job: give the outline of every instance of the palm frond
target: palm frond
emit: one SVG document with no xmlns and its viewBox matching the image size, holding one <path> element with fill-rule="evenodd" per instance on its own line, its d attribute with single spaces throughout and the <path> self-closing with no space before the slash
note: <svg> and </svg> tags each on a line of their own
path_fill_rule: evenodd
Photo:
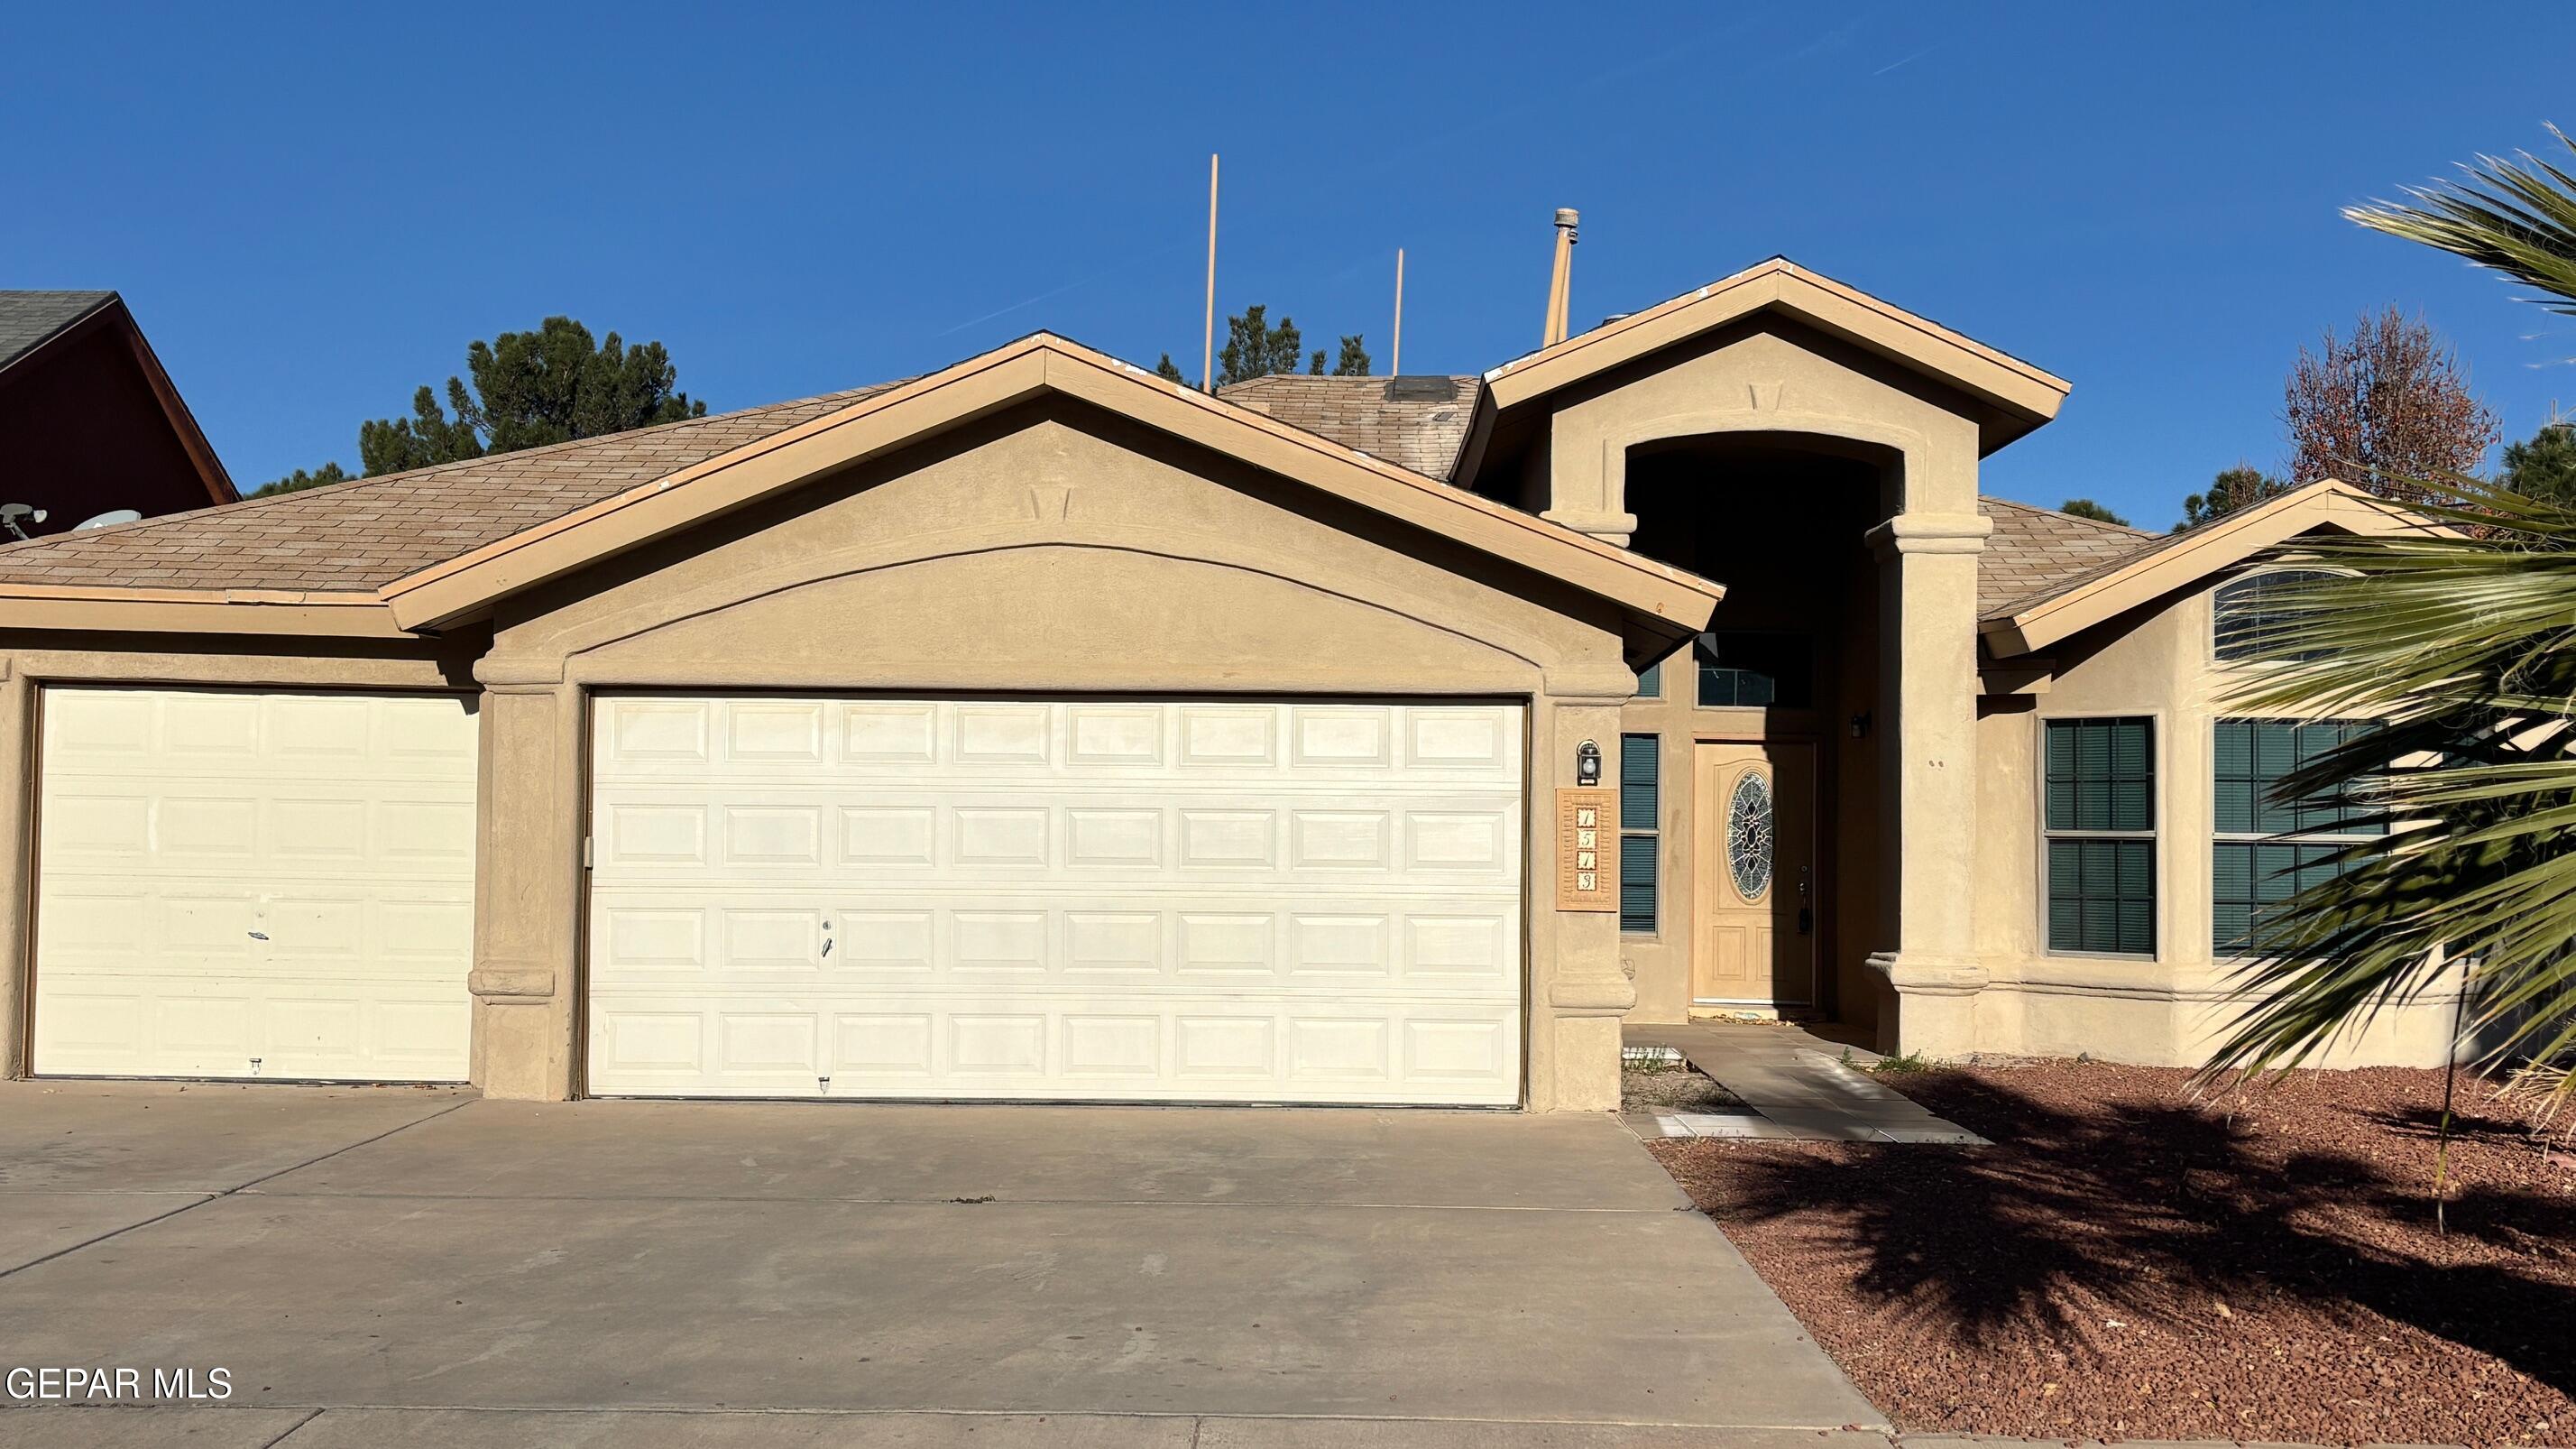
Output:
<svg viewBox="0 0 2576 1449">
<path fill-rule="evenodd" d="M 2347 801 L 2381 837 L 2343 847 L 2324 863 L 2331 877 L 2299 891 L 2261 923 L 2256 952 L 2233 983 L 2250 1005 L 2216 1054 L 2211 1069 L 2265 1071 L 2299 1063 L 2385 1010 L 2460 987 L 2460 963 L 2468 963 L 2477 990 L 2463 1021 L 2504 1053 L 2548 1061 L 2576 1046 L 2576 666 L 2576 510 L 2456 476 L 2431 481 L 2427 517 L 2476 527 L 2393 538 L 2320 538 L 2298 544 L 2299 572 L 2266 602 L 2276 620 L 2256 642 L 2258 666 L 2221 701 L 2230 712 L 2362 717 L 2376 722 L 2292 772 L 2279 789 L 2285 799 Z"/>
<path fill-rule="evenodd" d="M 2576 316 L 2576 176 L 2548 161 L 2523 151 L 2512 159 L 2484 156 L 2461 168 L 2465 179 L 2406 190 L 2412 203 L 2381 201 L 2346 209 L 2344 215 L 2361 225 L 2442 249 L 2549 293 L 2548 310 Z M 2551 135 L 2575 153 L 2576 140 L 2552 126 Z"/>
</svg>

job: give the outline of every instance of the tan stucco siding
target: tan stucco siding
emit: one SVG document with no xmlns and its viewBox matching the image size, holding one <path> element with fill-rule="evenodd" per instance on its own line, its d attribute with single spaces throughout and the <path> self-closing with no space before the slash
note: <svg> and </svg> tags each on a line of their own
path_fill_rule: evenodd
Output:
<svg viewBox="0 0 2576 1449">
<path fill-rule="evenodd" d="M 2228 998 L 2235 963 L 2212 950 L 2211 887 L 2213 826 L 2212 731 L 2231 677 L 2213 658 L 2211 601 L 2214 583 L 2160 599 L 2052 646 L 2054 673 L 2044 693 L 2016 697 L 2027 709 L 1988 700 L 1978 723 L 1979 833 L 1976 851 L 1979 949 L 1992 979 L 1976 1000 L 1973 1043 L 1952 1043 L 1953 1049 L 2093 1057 L 2157 1065 L 2199 1065 L 2243 1008 Z M 2156 775 L 2157 948 L 2152 957 L 2110 957 L 2050 952 L 2044 933 L 2040 736 L 2046 719 L 2141 715 L 2153 720 Z M 2443 1058 L 2452 1013 L 2447 995 L 2386 1013 L 2319 1063 L 2433 1065 Z"/>
<path fill-rule="evenodd" d="M 1604 1107 L 1616 1101 L 1617 1018 L 1632 998 L 1618 973 L 1614 917 L 1557 915 L 1548 890 L 1554 840 L 1544 811 L 1586 737 L 1615 748 L 1616 706 L 1631 688 L 1617 619 L 1563 587 L 1389 521 L 1148 437 L 1081 408 L 1037 406 L 803 491 L 550 587 L 504 613 L 482 674 L 490 686 L 487 872 L 502 892 L 484 912 L 478 1036 L 487 1089 L 545 1097 L 575 1092 L 581 874 L 573 868 L 583 830 L 582 720 L 591 691 L 629 687 L 1190 694 L 1462 695 L 1526 701 L 1530 709 L 1529 1100 L 1534 1108 Z"/>
<path fill-rule="evenodd" d="M 581 918 L 588 701 L 598 689 L 1466 696 L 1521 703 L 1529 710 L 1527 1103 L 1541 1110 L 1615 1105 L 1619 1017 L 1635 999 L 1618 966 L 1615 916 L 1553 910 L 1553 789 L 1571 783 L 1583 739 L 1614 747 L 1636 623 L 1614 605 L 1493 555 L 1072 403 L 1041 401 L 800 487 L 504 602 L 491 628 L 423 642 L 314 641 L 182 649 L 142 636 L 12 635 L 0 640 L 0 758 L 9 761 L 0 818 L 20 857 L 0 900 L 13 965 L 0 978 L 7 1071 L 24 1072 L 29 753 L 36 688 L 51 678 L 277 687 L 482 688 L 472 1077 L 493 1096 L 555 1099 L 580 1091 Z"/>
<path fill-rule="evenodd" d="M 1837 440 L 1887 451 L 1903 460 L 1890 474 L 1891 496 L 1883 501 L 1882 513 L 1975 514 L 1978 458 L 1976 422 L 1938 398 L 1922 380 L 1827 337 L 1774 324 L 1726 329 L 1697 344 L 1698 350 L 1593 392 L 1578 390 L 1550 419 L 1548 448 L 1553 460 L 1549 516 L 1586 531 L 1625 534 L 1635 527 L 1625 492 L 1628 450 L 1658 441 L 1711 434 L 1765 432 Z"/>
<path fill-rule="evenodd" d="M 1934 821 L 1942 832 L 1973 832 L 1975 558 L 1991 525 L 1976 509 L 1981 430 L 1971 401 L 1879 356 L 1783 318 L 1765 317 L 1721 328 L 1654 358 L 1569 388 L 1547 404 L 1553 519 L 1622 542 L 1638 527 L 1628 481 L 1636 449 L 1714 439 L 1766 442 L 1865 464 L 1877 481 L 1860 530 L 1779 537 L 1777 550 L 1826 570 L 1866 569 L 1872 586 L 1846 589 L 1829 714 L 1752 723 L 1750 734 L 1814 741 L 1833 860 L 1820 909 L 1832 1008 L 1848 1022 L 1877 1023 L 1887 1002 L 1891 966 L 1926 995 L 1912 1018 L 1956 1010 L 1949 978 L 1972 963 L 1973 871 L 1961 852 L 1920 849 L 1907 821 Z M 1689 998 L 1689 893 L 1709 847 L 1691 839 L 1689 741 L 1744 733 L 1671 703 L 1631 706 L 1631 723 L 1666 730 L 1665 928 L 1658 939 L 1629 938 L 1645 1019 L 1674 1020 Z M 1794 619 L 1764 623 L 1759 591 L 1749 585 L 1719 605 L 1713 627 L 1800 627 Z M 1850 734 L 1851 717 L 1867 716 L 1865 735 Z M 1686 665 L 1667 690 L 1689 689 Z"/>
</svg>

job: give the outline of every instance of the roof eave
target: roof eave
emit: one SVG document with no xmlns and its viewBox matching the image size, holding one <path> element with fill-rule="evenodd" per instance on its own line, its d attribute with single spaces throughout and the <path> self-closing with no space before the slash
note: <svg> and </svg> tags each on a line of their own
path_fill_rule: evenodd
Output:
<svg viewBox="0 0 2576 1449">
<path fill-rule="evenodd" d="M 0 587 L 0 630 L 98 631 L 167 634 L 211 634 L 388 640 L 420 638 L 423 632 L 404 628 L 377 594 L 259 590 L 193 590 L 12 584 Z"/>
<path fill-rule="evenodd" d="M 2448 535 L 2454 531 L 2405 513 L 2395 505 L 2343 481 L 2323 479 L 2179 535 L 2118 568 L 1981 623 L 1978 634 L 1992 657 L 2003 658 L 2039 650 L 2148 602 L 2192 585 L 2296 537 L 2323 527 L 2364 535 Z"/>
</svg>

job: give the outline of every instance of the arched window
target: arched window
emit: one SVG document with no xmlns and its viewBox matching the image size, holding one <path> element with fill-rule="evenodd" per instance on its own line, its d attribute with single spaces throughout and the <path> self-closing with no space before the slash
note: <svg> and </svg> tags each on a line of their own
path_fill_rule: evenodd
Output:
<svg viewBox="0 0 2576 1449">
<path fill-rule="evenodd" d="M 2227 663 L 2262 657 L 2298 659 L 2313 655 L 2279 653 L 2277 642 L 2290 622 L 2283 608 L 2283 597 L 2299 588 L 2337 576 L 2331 572 L 2316 569 L 2274 568 L 2243 574 L 2218 588 L 2214 601 L 2214 645 L 2216 658 Z"/>
</svg>

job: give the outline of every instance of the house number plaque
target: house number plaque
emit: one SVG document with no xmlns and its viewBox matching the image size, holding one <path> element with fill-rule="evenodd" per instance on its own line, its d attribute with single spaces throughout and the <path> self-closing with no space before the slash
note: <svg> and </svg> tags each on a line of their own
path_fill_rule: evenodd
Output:
<svg viewBox="0 0 2576 1449">
<path fill-rule="evenodd" d="M 1569 788 L 1557 790 L 1557 910 L 1611 912 L 1618 908 L 1618 823 L 1615 791 L 1595 788 Z"/>
</svg>

